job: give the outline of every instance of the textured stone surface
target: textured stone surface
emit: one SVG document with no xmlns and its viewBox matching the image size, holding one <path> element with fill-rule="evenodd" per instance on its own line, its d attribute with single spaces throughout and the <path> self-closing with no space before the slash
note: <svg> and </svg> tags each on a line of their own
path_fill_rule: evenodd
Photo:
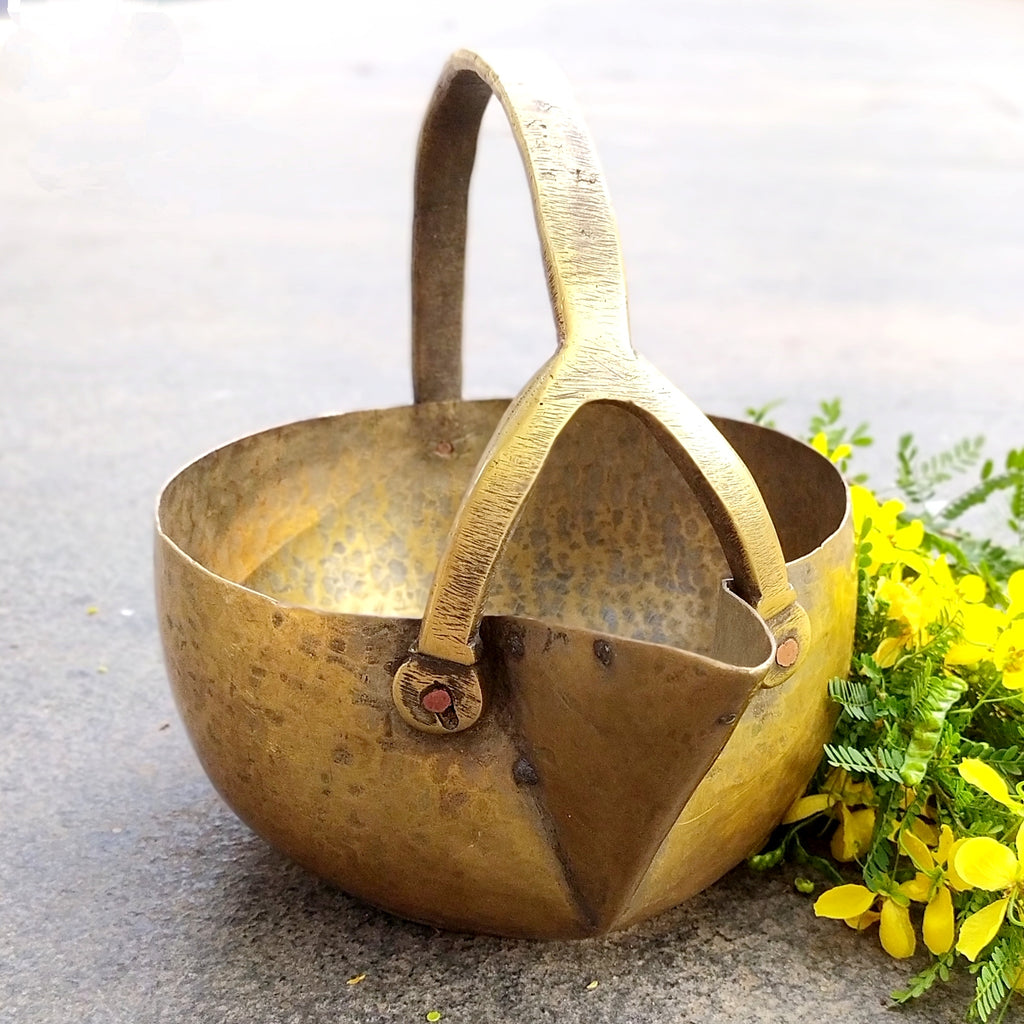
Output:
<svg viewBox="0 0 1024 1024">
<path fill-rule="evenodd" d="M 212 792 L 182 734 L 161 667 L 151 595 L 150 540 L 153 499 L 163 479 L 204 450 L 259 428 L 324 412 L 408 401 L 406 302 L 412 155 L 419 119 L 443 59 L 457 44 L 543 44 L 567 70 L 598 142 L 624 237 L 636 345 L 704 407 L 726 414 L 782 396 L 781 423 L 797 428 L 818 398 L 839 394 L 885 438 L 913 428 L 929 447 L 984 430 L 995 452 L 1023 439 L 1024 203 L 1024 8 L 1007 0 L 596 2 L 365 5 L 275 4 L 227 0 L 124 6 L 111 24 L 104 3 L 23 3 L 33 40 L 0 24 L 0 650 L 0 1022 L 415 1021 L 435 1007 L 450 1021 L 874 1021 L 886 1018 L 886 993 L 906 975 L 866 937 L 814 918 L 783 876 L 764 883 L 740 871 L 683 907 L 608 941 L 546 945 L 446 935 L 390 919 L 305 876 L 241 827 Z M 530 375 L 552 337 L 522 174 L 504 127 L 492 113 L 486 120 L 473 208 L 467 317 L 469 393 L 509 395 Z M 959 1003 L 944 992 L 905 1012 L 903 1020 L 943 1024 L 960 1019 Z M 868 460 L 884 481 L 892 445 Z"/>
</svg>

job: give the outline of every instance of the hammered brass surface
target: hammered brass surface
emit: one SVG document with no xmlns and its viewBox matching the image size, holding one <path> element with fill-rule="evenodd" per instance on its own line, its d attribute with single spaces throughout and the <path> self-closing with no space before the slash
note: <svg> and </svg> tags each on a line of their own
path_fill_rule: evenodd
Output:
<svg viewBox="0 0 1024 1024">
<path fill-rule="evenodd" d="M 706 514 L 652 433 L 615 405 L 592 405 L 582 408 L 556 441 L 489 588 L 487 614 L 533 615 L 541 611 L 563 625 L 608 630 L 640 640 L 679 645 L 708 655 L 714 639 L 714 607 L 728 566 Z M 483 448 L 507 402 L 419 405 L 389 443 L 416 454 L 397 467 L 382 467 L 378 458 L 351 467 L 347 444 L 357 445 L 372 429 L 370 414 L 354 414 L 332 433 L 322 426 L 307 437 L 282 439 L 280 456 L 289 460 L 281 472 L 296 475 L 293 485 L 305 503 L 319 503 L 316 517 L 296 521 L 290 513 L 281 521 L 282 543 L 268 542 L 269 555 L 256 567 L 223 565 L 248 586 L 281 600 L 328 609 L 420 618 L 443 542 Z M 287 500 L 280 491 L 254 510 L 263 524 L 273 519 L 266 509 Z M 606 457 L 604 450 L 630 453 L 629 459 Z M 310 468 L 313 459 L 326 463 L 315 474 Z M 594 453 L 596 436 L 602 437 L 600 453 Z"/>
<path fill-rule="evenodd" d="M 430 404 L 297 423 L 239 441 L 193 464 L 168 485 L 159 507 L 158 586 L 166 656 L 176 698 L 205 769 L 226 800 L 253 828 L 306 866 L 367 900 L 409 917 L 453 928 L 545 937 L 583 935 L 619 927 L 701 889 L 749 851 L 804 782 L 831 725 L 823 681 L 848 657 L 853 600 L 850 542 L 844 489 L 833 467 L 806 447 L 765 429 L 716 419 L 759 480 L 791 565 L 791 574 L 820 636 L 830 627 L 835 635 L 782 687 L 757 692 L 703 783 L 701 757 L 685 751 L 680 733 L 691 718 L 718 719 L 713 706 L 655 697 L 654 675 L 610 681 L 594 650 L 595 636 L 611 644 L 613 665 L 625 666 L 624 642 L 663 664 L 664 678 L 677 677 L 688 660 L 711 666 L 735 647 L 770 654 L 770 639 L 741 608 L 741 630 L 718 630 L 701 588 L 726 564 L 695 499 L 680 484 L 674 465 L 633 418 L 610 406 L 591 406 L 560 439 L 507 550 L 483 633 L 519 630 L 527 657 L 538 631 L 563 633 L 582 656 L 581 672 L 537 658 L 536 684 L 510 698 L 507 644 L 484 645 L 490 707 L 472 730 L 439 738 L 408 729 L 391 702 L 391 674 L 417 636 L 413 606 L 427 591 L 440 542 L 429 530 L 453 513 L 505 402 Z M 601 775 L 596 749 L 607 751 L 600 823 L 571 836 L 565 829 L 580 735 L 597 745 L 574 773 L 579 793 Z M 567 707 L 555 684 L 585 688 L 588 678 L 614 700 L 587 733 L 585 709 Z M 615 474 L 589 439 L 600 415 L 609 415 L 611 435 L 640 444 Z M 562 749 L 542 727 L 572 714 L 581 733 Z M 377 510 L 381 527 L 366 515 L 366 479 L 375 474 L 390 502 Z M 517 784 L 514 768 L 524 756 L 538 771 L 535 785 Z M 339 577 L 364 584 L 340 608 Z M 585 549 L 572 549 L 575 526 L 589 522 Z M 756 661 L 732 677 L 754 682 L 764 666 Z M 671 802 L 700 782 L 680 817 Z M 667 575 L 675 578 L 678 604 L 661 589 Z M 442 458 L 435 448 L 454 436 L 460 443 Z M 617 487 L 635 490 L 616 514 Z M 260 594 L 258 579 L 285 587 Z M 663 820 L 645 831 L 636 816 Z M 602 598 L 604 579 L 613 579 L 612 598 Z M 632 733 L 635 699 L 643 728 Z M 374 612 L 352 612 L 361 598 Z M 644 765 L 649 785 L 637 791 Z M 790 468 L 804 484 L 791 488 Z M 405 556 L 404 577 L 393 565 Z"/>
<path fill-rule="evenodd" d="M 714 422 L 747 462 L 772 514 L 786 554 L 789 577 L 803 607 L 808 610 L 814 642 L 801 661 L 799 671 L 779 687 L 758 690 L 729 740 L 666 838 L 632 902 L 618 924 L 623 927 L 676 904 L 707 887 L 743 859 L 757 851 L 816 768 L 835 723 L 838 707 L 828 698 L 826 681 L 849 672 L 857 598 L 854 537 L 845 486 L 837 473 L 828 473 L 819 455 L 799 442 L 745 423 L 716 418 Z M 813 531 L 831 518 L 837 527 L 815 543 Z"/>
<path fill-rule="evenodd" d="M 809 448 L 764 427 L 706 418 L 631 348 L 617 234 L 590 141 L 556 71 L 532 62 L 502 78 L 479 56 L 460 50 L 444 73 L 424 129 L 416 182 L 414 369 L 418 405 L 307 420 L 245 438 L 195 461 L 168 484 L 159 500 L 156 563 L 158 605 L 169 678 L 194 746 L 211 780 L 242 819 L 297 861 L 374 904 L 443 927 L 520 936 L 578 937 L 620 928 L 698 892 L 756 848 L 809 777 L 833 723 L 825 682 L 848 667 L 856 596 L 848 492 L 834 465 Z M 556 353 L 512 403 L 458 401 L 465 204 L 480 113 L 493 90 L 509 115 L 531 183 L 558 334 Z"/>
</svg>

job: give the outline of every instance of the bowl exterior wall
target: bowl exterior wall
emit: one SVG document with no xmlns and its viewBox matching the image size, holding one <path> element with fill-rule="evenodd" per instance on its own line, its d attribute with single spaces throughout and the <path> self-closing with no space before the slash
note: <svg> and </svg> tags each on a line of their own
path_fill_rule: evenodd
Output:
<svg viewBox="0 0 1024 1024">
<path fill-rule="evenodd" d="M 157 600 L 167 668 L 175 698 L 203 767 L 224 799 L 248 825 L 295 860 L 357 896 L 401 916 L 457 930 L 546 938 L 580 937 L 626 926 L 693 896 L 758 848 L 813 772 L 835 720 L 826 681 L 848 671 L 856 606 L 853 532 L 844 489 L 805 447 L 764 429 L 718 421 L 753 472 L 774 515 L 784 547 L 807 546 L 808 492 L 817 493 L 814 479 L 807 480 L 792 505 L 773 475 L 779 461 L 805 460 L 808 473 L 822 472 L 837 525 L 823 541 L 789 562 L 790 579 L 811 622 L 812 642 L 796 672 L 778 688 L 757 690 L 718 757 L 659 844 L 638 885 L 612 916 L 598 921 L 581 902 L 551 827 L 520 768 L 525 752 L 513 698 L 496 691 L 489 714 L 467 732 L 438 738 L 411 729 L 399 718 L 391 698 L 392 677 L 414 643 L 419 622 L 408 618 L 331 611 L 285 603 L 206 569 L 174 542 L 174 524 L 161 519 L 156 545 Z M 358 437 L 366 416 L 376 430 L 419 436 L 416 419 L 440 417 L 441 404 L 434 413 L 429 406 L 336 418 Z M 464 414 L 482 439 L 502 409 L 499 403 L 450 403 L 444 410 L 445 428 Z M 258 439 L 247 438 L 238 447 L 275 480 L 279 471 L 267 464 Z M 174 515 L 182 524 L 190 514 L 180 493 Z M 216 472 L 221 475 L 234 445 L 217 454 Z M 201 491 L 206 482 L 199 472 L 189 485 Z M 267 450 L 281 443 L 268 431 Z M 301 423 L 285 429 L 302 438 Z M 417 466 L 432 465 L 421 453 Z"/>
</svg>

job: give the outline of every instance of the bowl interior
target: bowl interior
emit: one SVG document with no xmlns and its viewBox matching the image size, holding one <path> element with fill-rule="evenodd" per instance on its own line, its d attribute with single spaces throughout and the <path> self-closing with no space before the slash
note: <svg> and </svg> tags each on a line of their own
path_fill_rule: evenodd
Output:
<svg viewBox="0 0 1024 1024">
<path fill-rule="evenodd" d="M 159 501 L 159 526 L 170 541 L 211 573 L 282 602 L 336 613 L 419 619 L 442 547 L 478 459 L 506 406 L 506 401 L 436 403 L 341 415 L 287 425 L 231 443 L 190 465 L 169 484 Z M 685 481 L 650 431 L 624 408 L 607 404 L 584 406 L 559 437 L 504 552 L 490 590 L 486 613 L 516 615 L 709 653 L 713 650 L 718 593 L 729 570 L 711 524 Z M 847 504 L 844 487 L 834 468 L 810 449 L 772 430 L 727 420 L 714 420 L 750 468 L 764 496 L 789 562 L 809 554 L 839 526 Z"/>
</svg>

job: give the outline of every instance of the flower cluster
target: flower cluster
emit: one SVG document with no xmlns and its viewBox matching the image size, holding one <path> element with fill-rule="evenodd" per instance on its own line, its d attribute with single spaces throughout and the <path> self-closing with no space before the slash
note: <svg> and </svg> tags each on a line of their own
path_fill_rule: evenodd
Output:
<svg viewBox="0 0 1024 1024">
<path fill-rule="evenodd" d="M 867 574 L 874 578 L 874 598 L 887 607 L 888 628 L 872 657 L 881 668 L 892 667 L 902 655 L 923 648 L 943 629 L 952 626 L 958 637 L 945 654 L 944 666 L 956 670 L 988 662 L 1002 674 L 1002 685 L 1008 689 L 1024 689 L 1024 569 L 1017 570 L 1008 579 L 1005 592 L 991 594 L 983 577 L 972 572 L 955 578 L 946 555 L 930 558 L 922 551 L 925 533 L 923 523 L 917 519 L 901 525 L 902 503 L 894 499 L 881 504 L 865 487 L 855 486 L 850 491 Z"/>
<path fill-rule="evenodd" d="M 855 654 L 848 679 L 830 683 L 830 692 L 843 710 L 815 783 L 788 809 L 778 847 L 753 859 L 765 867 L 789 854 L 816 866 L 836 883 L 817 897 L 814 912 L 862 931 L 877 925 L 881 945 L 893 958 L 910 958 L 923 945 L 933 960 L 897 998 L 914 998 L 960 963 L 979 974 L 973 1014 L 987 1020 L 1017 990 L 1024 991 L 1024 784 L 1015 781 L 1024 775 L 1024 568 L 1019 560 L 970 557 L 957 542 L 964 535 L 938 529 L 926 513 L 912 517 L 901 500 L 879 500 L 869 489 L 854 485 L 851 490 L 858 549 L 860 588 Z M 843 466 L 850 446 L 834 443 L 839 431 L 815 436 L 811 444 Z M 807 837 L 828 839 L 828 858 L 813 856 Z M 863 880 L 849 879 L 855 866 Z"/>
</svg>

